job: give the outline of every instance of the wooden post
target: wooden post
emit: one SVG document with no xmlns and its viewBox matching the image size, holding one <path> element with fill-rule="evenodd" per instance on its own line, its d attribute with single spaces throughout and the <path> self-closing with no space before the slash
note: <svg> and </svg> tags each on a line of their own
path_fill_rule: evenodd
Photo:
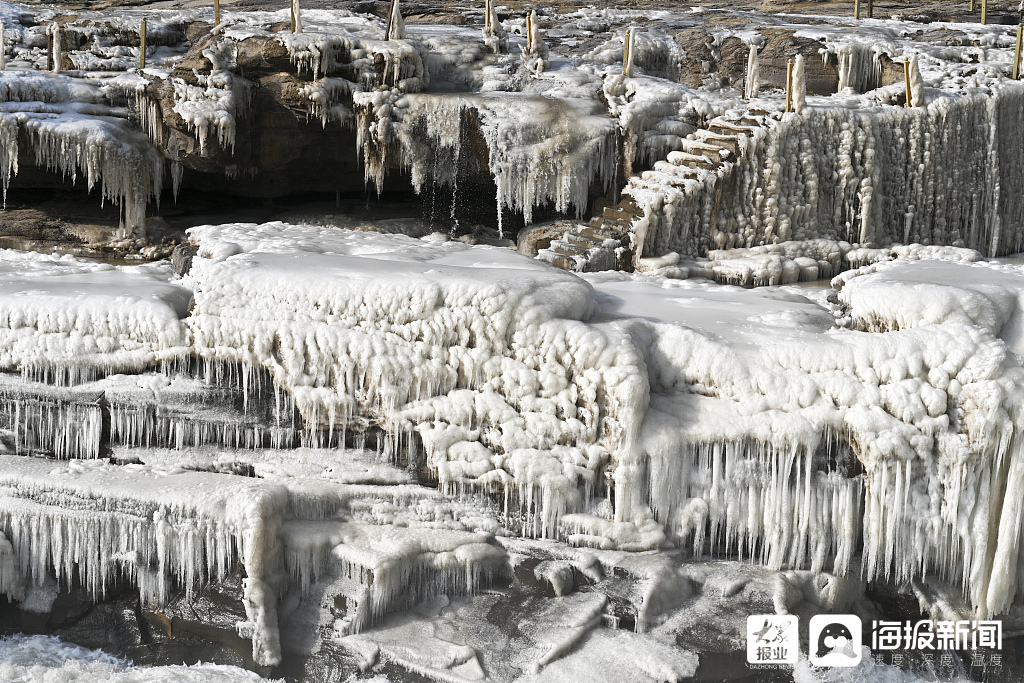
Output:
<svg viewBox="0 0 1024 683">
<path fill-rule="evenodd" d="M 147 23 L 145 19 L 141 20 L 140 39 L 140 44 L 139 65 L 140 70 L 146 68 L 146 45 Z"/>
<path fill-rule="evenodd" d="M 485 0 L 485 22 L 484 26 L 485 30 L 489 30 L 491 27 L 491 0 Z"/>
<path fill-rule="evenodd" d="M 973 12 L 976 10 L 975 4 L 975 0 L 970 0 L 970 11 Z"/>
<path fill-rule="evenodd" d="M 854 18 L 859 20 L 860 16 L 860 0 L 854 0 Z"/>
<path fill-rule="evenodd" d="M 393 26 L 394 8 L 394 4 L 396 0 L 391 0 L 389 7 L 388 19 L 387 19 L 385 32 L 384 39 L 385 41 L 390 40 L 392 32 Z"/>
<path fill-rule="evenodd" d="M 867 0 L 867 18 L 872 18 L 873 16 L 873 0 Z"/>
<path fill-rule="evenodd" d="M 53 36 L 52 27 L 47 29 L 47 71 L 54 71 L 53 48 Z"/>
<path fill-rule="evenodd" d="M 786 92 L 786 101 L 785 112 L 791 112 L 793 104 L 793 77 L 795 64 L 793 59 L 789 59 L 787 69 Z"/>
<path fill-rule="evenodd" d="M 532 43 L 532 34 L 533 36 L 531 14 L 528 12 L 526 16 L 527 48 L 528 51 L 532 51 L 533 48 Z"/>
<path fill-rule="evenodd" d="M 214 26 L 220 25 L 221 21 L 220 4 L 220 0 L 214 0 Z"/>
<path fill-rule="evenodd" d="M 1016 35 L 1016 43 L 1014 61 L 1012 72 L 1012 76 L 1013 80 L 1018 80 L 1020 75 L 1019 71 L 1021 55 L 1022 41 L 1022 31 L 1024 31 L 1024 25 L 1018 23 Z"/>
<path fill-rule="evenodd" d="M 984 25 L 986 24 L 987 0 L 981 0 L 981 24 Z"/>
<path fill-rule="evenodd" d="M 295 4 L 295 0 L 290 0 L 291 18 L 291 32 L 294 33 L 296 32 L 296 18 L 295 11 L 296 9 Z"/>
<path fill-rule="evenodd" d="M 911 107 L 912 105 L 910 71 L 909 67 L 911 62 L 907 58 L 904 62 L 904 70 L 905 92 L 906 100 L 905 107 Z"/>
</svg>

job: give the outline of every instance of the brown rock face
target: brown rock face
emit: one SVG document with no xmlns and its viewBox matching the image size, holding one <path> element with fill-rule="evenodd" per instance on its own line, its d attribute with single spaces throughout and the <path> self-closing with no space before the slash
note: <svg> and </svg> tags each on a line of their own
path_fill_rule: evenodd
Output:
<svg viewBox="0 0 1024 683">
<path fill-rule="evenodd" d="M 709 79 L 715 81 L 714 85 L 732 85 L 741 87 L 745 73 L 749 49 L 739 38 L 729 36 L 716 45 L 712 35 L 703 30 L 689 29 L 676 35 L 676 41 L 685 52 L 685 60 L 678 81 L 696 89 L 708 83 Z"/>
<path fill-rule="evenodd" d="M 829 95 L 837 92 L 839 80 L 838 60 L 835 55 L 829 55 L 827 61 L 821 58 L 822 42 L 793 35 L 793 31 L 777 29 L 762 29 L 766 42 L 760 53 L 760 77 L 761 87 L 785 89 L 787 73 L 788 61 L 801 54 L 804 58 L 807 93 L 813 95 Z"/>
<path fill-rule="evenodd" d="M 364 186 L 363 170 L 357 160 L 355 135 L 352 129 L 331 121 L 324 123 L 311 115 L 309 102 L 300 90 L 312 80 L 309 73 L 299 73 L 282 45 L 272 38 L 249 38 L 238 45 L 234 74 L 235 114 L 235 136 L 233 149 L 225 149 L 211 133 L 202 151 L 196 135 L 174 110 L 174 80 L 179 79 L 191 85 L 200 85 L 196 74 L 209 75 L 213 65 L 203 54 L 214 40 L 207 35 L 197 39 L 193 47 L 172 72 L 169 79 L 147 89 L 147 95 L 158 104 L 166 137 L 158 143 L 183 167 L 182 186 L 186 188 L 211 189 L 244 196 L 264 198 L 307 192 L 361 191 Z"/>
</svg>

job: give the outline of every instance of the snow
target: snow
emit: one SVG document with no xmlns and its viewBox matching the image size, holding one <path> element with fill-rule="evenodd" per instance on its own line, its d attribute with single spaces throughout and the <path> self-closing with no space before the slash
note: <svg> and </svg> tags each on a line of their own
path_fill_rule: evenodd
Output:
<svg viewBox="0 0 1024 683">
<path fill-rule="evenodd" d="M 837 329 L 830 313 L 800 295 L 782 290 L 762 295 L 711 285 L 615 274 L 586 276 L 596 288 L 600 310 L 607 315 L 633 314 L 654 321 L 644 352 L 652 392 L 635 456 L 616 466 L 616 515 L 627 521 L 648 503 L 670 536 L 702 546 L 704 525 L 729 548 L 755 557 L 768 567 L 801 566 L 847 573 L 859 537 L 863 534 L 865 575 L 904 578 L 924 567 L 965 586 L 977 611 L 994 614 L 1006 608 L 1016 588 L 1012 572 L 1019 550 L 1013 539 L 1019 512 L 1014 498 L 987 499 L 981 491 L 987 481 L 1016 475 L 1015 425 L 1020 368 L 1000 339 L 983 327 L 937 316 L 940 325 L 914 327 L 881 335 Z M 875 300 L 900 301 L 892 292 L 904 290 L 898 278 L 878 287 Z M 997 538 L 976 533 L 986 523 L 1002 527 Z M 960 291 L 960 310 L 972 310 L 969 289 Z M 865 469 L 862 477 L 849 468 L 854 461 Z M 861 300 L 848 296 L 855 317 Z M 863 511 L 857 506 L 862 490 L 866 497 Z M 969 415 L 981 407 L 984 420 Z M 924 273 L 934 262 L 920 262 Z"/>
<path fill-rule="evenodd" d="M 170 280 L 174 273 L 168 263 L 119 267 L 62 256 L 0 249 L 0 367 L 32 377 L 50 378 L 56 382 L 73 384 L 117 371 L 138 371 L 156 365 L 172 362 L 186 354 L 189 342 L 183 322 L 191 292 Z"/>
<path fill-rule="evenodd" d="M 511 476 L 521 483 L 520 505 L 531 509 L 538 494 L 536 516 L 528 524 L 539 534 L 551 533 L 567 494 L 582 485 L 594 486 L 596 469 L 622 436 L 599 434 L 599 417 L 631 409 L 636 370 L 626 365 L 633 356 L 621 334 L 595 332 L 581 322 L 593 305 L 590 286 L 574 277 L 504 249 L 319 228 L 266 224 L 199 227 L 190 232 L 200 249 L 189 278 L 195 290 L 195 308 L 189 322 L 196 354 L 214 363 L 241 363 L 247 371 L 262 367 L 290 394 L 304 422 L 309 442 L 346 430 L 355 417 L 365 418 L 387 433 L 389 455 L 422 442 L 426 462 L 444 485 L 471 482 L 500 484 Z M 608 393 L 607 401 L 598 405 L 598 395 Z"/>
</svg>

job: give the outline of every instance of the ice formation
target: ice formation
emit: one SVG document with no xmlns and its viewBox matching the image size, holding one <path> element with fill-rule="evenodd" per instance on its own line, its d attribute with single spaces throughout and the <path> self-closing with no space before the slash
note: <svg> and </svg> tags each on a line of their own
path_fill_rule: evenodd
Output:
<svg viewBox="0 0 1024 683">
<path fill-rule="evenodd" d="M 57 256 L 0 249 L 0 368 L 63 384 L 75 384 L 113 372 L 136 371 L 173 362 L 188 353 L 187 332 L 180 319 L 185 317 L 191 292 L 170 280 L 174 271 L 166 264 L 120 267 Z"/>
<path fill-rule="evenodd" d="M 11 313 L 32 338 L 45 332 L 83 366 L 79 373 L 40 370 L 11 337 L 2 348 L 28 379 L 10 378 L 0 392 L 17 417 L 7 429 L 12 450 L 93 459 L 104 450 L 162 447 L 182 456 L 146 454 L 146 465 L 75 459 L 66 463 L 4 455 L 0 527 L 11 547 L 0 544 L 0 583 L 12 594 L 52 573 L 67 582 L 74 566 L 94 592 L 126 573 L 157 603 L 176 585 L 191 591 L 240 563 L 246 568 L 246 619 L 239 632 L 253 639 L 255 661 L 279 662 L 278 614 L 280 597 L 296 589 L 311 600 L 344 599 L 347 610 L 333 619 L 338 638 L 361 630 L 387 613 L 440 593 L 471 593 L 508 572 L 508 554 L 493 542 L 495 532 L 560 539 L 605 553 L 665 548 L 723 548 L 768 567 L 907 581 L 926 573 L 963 587 L 977 615 L 1004 613 L 1017 596 L 1021 512 L 1012 491 L 1024 470 L 1017 443 L 1022 395 L 1020 300 L 1024 277 L 1018 267 L 966 261 L 977 253 L 900 248 L 837 278 L 831 310 L 789 289 L 751 291 L 704 282 L 619 273 L 590 274 L 585 281 L 504 249 L 306 226 L 232 224 L 192 230 L 199 253 L 183 283 L 167 283 L 165 266 L 121 268 L 8 252 Z M 365 468 L 345 475 L 343 443 L 376 443 L 382 457 L 441 484 L 432 492 Z M 205 447 L 282 450 L 183 468 L 165 465 Z M 154 293 L 127 306 L 103 288 L 108 278 L 129 279 Z M 495 500 L 500 522 L 451 501 L 460 492 Z M 824 241 L 816 247 L 814 268 L 836 269 L 846 247 Z M 99 348 L 68 346 L 60 321 L 107 341 Z M 537 569 L 537 577 L 566 590 L 558 562 Z M 324 450 L 319 462 L 289 449 L 301 443 Z M 653 596 L 637 624 L 655 624 L 656 602 Z M 64 388 L 31 382 L 32 377 L 64 382 Z M 670 580 L 651 568 L 652 587 Z M 921 259 L 936 252 L 959 260 Z M 257 478 L 233 476 L 252 467 Z"/>
<path fill-rule="evenodd" d="M 230 69 L 235 46 L 227 41 L 214 41 L 202 54 L 212 65 L 210 75 L 196 75 L 197 84 L 191 84 L 180 78 L 172 79 L 174 94 L 173 111 L 183 119 L 190 130 L 194 131 L 198 140 L 201 154 L 205 152 L 209 136 L 215 133 L 221 148 L 233 149 L 236 123 L 235 119 L 237 106 L 233 75 Z"/>
<path fill-rule="evenodd" d="M 508 49 L 508 35 L 498 18 L 497 13 L 493 0 L 486 0 L 485 7 L 485 21 L 483 31 L 484 42 L 493 53 L 505 53 Z"/>
<path fill-rule="evenodd" d="M 676 174 L 671 162 L 630 181 L 626 191 L 645 211 L 635 227 L 645 255 L 659 255 L 669 251 L 701 255 L 711 249 L 826 237 L 853 242 L 946 244 L 967 247 L 991 254 L 1014 248 L 1022 240 L 1018 228 L 1014 165 L 1022 150 L 999 141 L 1018 139 L 1019 120 L 1010 112 L 1018 110 L 1023 92 L 1017 84 L 993 84 L 991 95 L 969 94 L 932 101 L 927 107 L 891 107 L 869 113 L 850 108 L 809 106 L 803 115 L 763 119 L 761 127 L 735 136 L 738 157 L 714 170 Z M 715 201 L 722 183 L 741 188 L 729 204 Z M 957 168 L 962 180 L 951 184 L 939 179 L 951 168 Z M 975 137 L 958 133 L 966 128 L 975 132 Z M 979 196 L 974 187 L 991 188 Z M 798 162 L 783 165 L 781 158 Z"/>
<path fill-rule="evenodd" d="M 746 76 L 744 84 L 744 97 L 748 99 L 756 98 L 759 94 L 760 88 L 759 57 L 758 46 L 752 44 L 749 49 Z"/>
</svg>

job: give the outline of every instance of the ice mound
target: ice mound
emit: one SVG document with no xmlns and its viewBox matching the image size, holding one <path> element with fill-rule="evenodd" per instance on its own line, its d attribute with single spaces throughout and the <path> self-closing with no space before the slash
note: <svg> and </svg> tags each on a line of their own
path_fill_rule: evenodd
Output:
<svg viewBox="0 0 1024 683">
<path fill-rule="evenodd" d="M 538 534 L 553 533 L 555 520 L 571 499 L 593 489 L 597 471 L 609 453 L 625 446 L 644 387 L 629 340 L 613 328 L 596 328 L 581 322 L 593 309 L 592 289 L 583 281 L 505 249 L 419 241 L 405 237 L 269 224 L 208 226 L 191 230 L 200 250 L 189 278 L 195 290 L 195 308 L 189 321 L 196 354 L 213 363 L 239 363 L 248 371 L 264 369 L 289 393 L 303 419 L 308 440 L 330 442 L 348 429 L 377 428 L 387 434 L 386 452 L 423 451 L 427 464 L 445 487 L 464 483 L 501 487 L 516 481 L 520 500 L 508 504 L 533 510 L 527 528 Z"/>
<path fill-rule="evenodd" d="M 603 312 L 627 311 L 652 321 L 644 358 L 652 391 L 634 459 L 620 462 L 615 470 L 616 515 L 624 520 L 649 506 L 670 537 L 703 546 L 705 534 L 771 567 L 793 566 L 846 574 L 862 537 L 864 575 L 906 580 L 923 569 L 964 585 L 976 610 L 986 615 L 1006 610 L 1018 588 L 1013 576 L 1020 549 L 1014 538 L 1020 515 L 1014 496 L 986 496 L 987 482 L 1001 481 L 1011 488 L 1021 466 L 1017 440 L 1023 371 L 1001 337 L 962 318 L 881 335 L 837 329 L 829 313 L 796 293 L 774 292 L 759 295 L 706 285 L 608 274 L 586 276 L 595 286 Z M 876 299 L 898 300 L 903 287 L 898 277 L 885 288 L 879 278 Z M 970 310 L 976 296 L 965 286 L 958 310 Z M 938 265 L 896 263 L 911 272 Z M 849 297 L 855 318 L 858 300 L 855 289 Z M 999 534 L 979 534 L 977 528 L 1000 528 Z M 949 264 L 948 268 L 974 269 L 979 267 Z"/>
<path fill-rule="evenodd" d="M 181 320 L 186 314 L 191 291 L 171 282 L 173 271 L 168 263 L 119 267 L 77 259 L 2 249 L 0 259 L 0 368 L 34 377 L 47 378 L 58 383 L 76 383 L 112 372 L 136 371 L 172 362 L 188 354 L 188 332 Z"/>
</svg>

